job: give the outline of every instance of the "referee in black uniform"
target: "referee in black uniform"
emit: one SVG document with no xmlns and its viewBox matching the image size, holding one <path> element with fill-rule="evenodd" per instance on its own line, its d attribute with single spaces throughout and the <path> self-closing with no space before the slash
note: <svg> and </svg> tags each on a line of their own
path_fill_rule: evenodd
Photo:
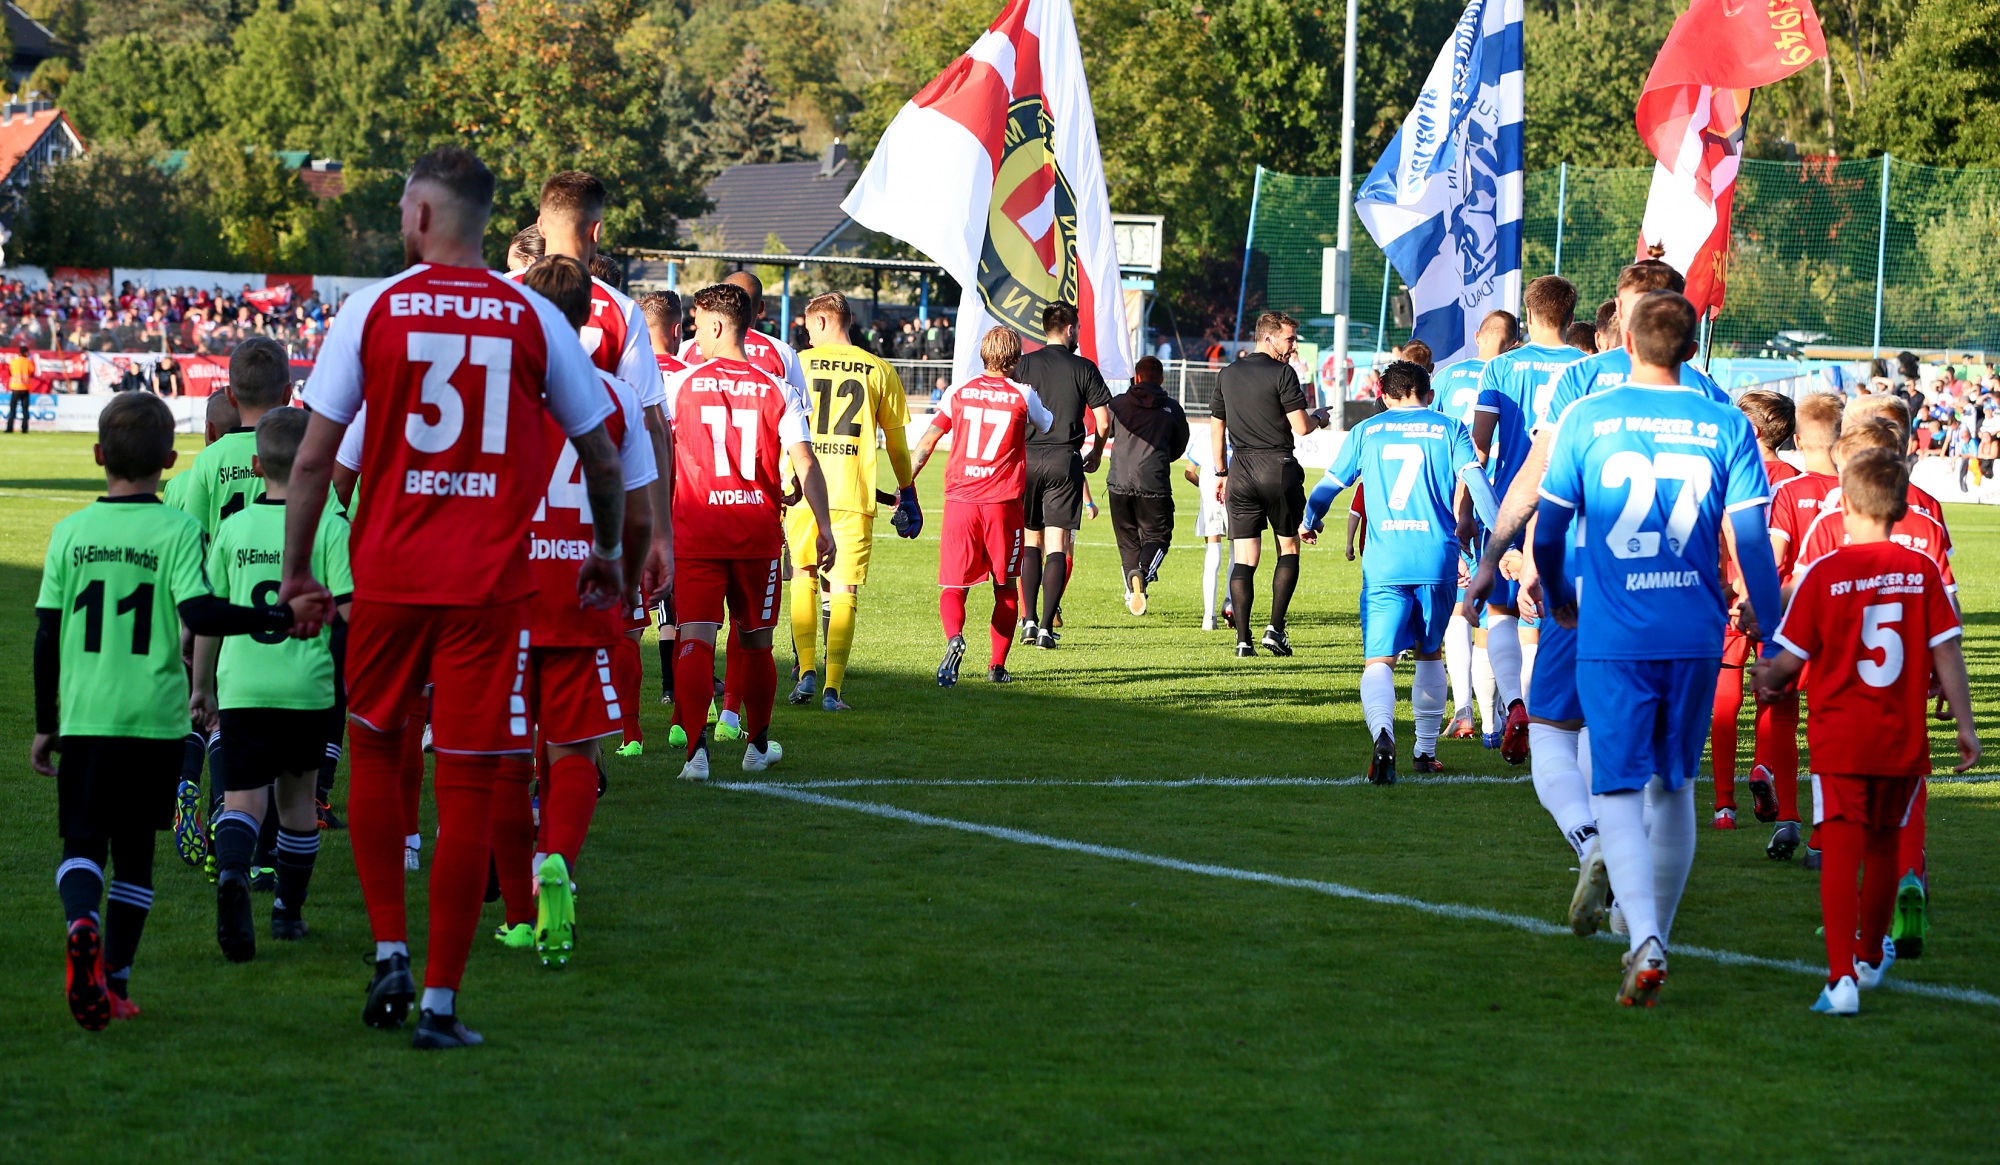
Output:
<svg viewBox="0 0 2000 1165">
<path fill-rule="evenodd" d="M 1111 426 L 1109 389 L 1095 363 L 1074 353 L 1079 313 L 1073 305 L 1057 302 L 1043 309 L 1044 346 L 1021 357 L 1012 379 L 1032 386 L 1055 419 L 1046 432 L 1030 428 L 1026 448 L 1026 482 L 1023 500 L 1024 546 L 1020 574 L 1023 590 L 1021 640 L 1049 650 L 1058 646 L 1053 626 L 1067 580 L 1072 535 L 1080 523 L 1085 473 L 1096 471 Z M 1095 415 L 1095 434 L 1088 453 L 1084 453 L 1086 409 Z M 1036 620 L 1038 590 L 1042 617 Z"/>
<path fill-rule="evenodd" d="M 1304 472 L 1293 455 L 1295 438 L 1327 425 L 1326 416 L 1306 412 L 1308 401 L 1290 361 L 1296 352 L 1297 321 L 1284 313 L 1266 312 L 1256 320 L 1256 350 L 1220 371 L 1211 410 L 1211 455 L 1217 470 L 1219 499 L 1225 504 L 1234 551 L 1229 587 L 1239 657 L 1254 656 L 1251 615 L 1255 569 L 1260 559 L 1263 531 L 1268 524 L 1277 541 L 1278 557 L 1273 577 L 1272 615 L 1261 641 L 1274 655 L 1292 655 L 1285 629 L 1287 610 L 1298 579 L 1300 545 L 1299 532 L 1305 504 Z"/>
</svg>

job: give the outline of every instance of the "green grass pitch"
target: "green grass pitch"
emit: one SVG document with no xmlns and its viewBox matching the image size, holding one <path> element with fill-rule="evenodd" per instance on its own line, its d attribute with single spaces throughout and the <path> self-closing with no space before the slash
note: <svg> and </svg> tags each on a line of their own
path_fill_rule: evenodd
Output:
<svg viewBox="0 0 2000 1165">
<path fill-rule="evenodd" d="M 344 839 L 323 848 L 304 944 L 262 943 L 255 963 L 228 965 L 215 948 L 211 889 L 161 845 L 157 901 L 132 984 L 144 1016 L 96 1035 L 78 1030 L 63 1006 L 54 785 L 30 770 L 32 607 L 49 526 L 99 492 L 87 436 L 0 437 L 0 914 L 0 1161 L 609 1161 L 1992 1160 L 2000 1135 L 2000 783 L 1940 783 L 1931 794 L 1935 929 L 1924 959 L 1897 967 L 1900 980 L 1954 991 L 1871 993 L 1853 1021 L 1809 1014 L 1821 951 L 1813 876 L 1763 857 L 1763 829 L 1706 830 L 1675 935 L 1682 951 L 1656 1011 L 1617 1008 L 1618 947 L 1556 934 L 1572 883 L 1570 855 L 1525 783 L 1365 785 L 1105 785 L 1198 778 L 1353 778 L 1367 763 L 1357 687 L 1356 568 L 1333 545 L 1308 550 L 1293 615 L 1294 659 L 1234 660 L 1227 632 L 1201 633 L 1191 489 L 1181 497 L 1180 537 L 1144 619 L 1124 613 L 1108 518 L 1084 526 L 1061 651 L 1015 650 L 1012 688 L 983 683 L 985 599 L 975 591 L 966 679 L 952 692 L 935 688 L 937 474 L 925 483 L 931 526 L 918 542 L 879 539 L 842 716 L 779 705 L 774 731 L 788 755 L 770 781 L 861 781 L 785 795 L 677 782 L 649 643 L 646 757 L 616 760 L 579 873 L 580 955 L 560 974 L 480 937 L 461 1009 L 490 1042 L 472 1053 L 427 1057 L 358 1022 L 370 940 Z M 1989 744 L 2000 744 L 2000 510 L 1952 507 L 1974 691 Z M 1453 774 L 1524 777 L 1472 742 L 1444 742 L 1442 759 Z M 718 782 L 736 777 L 740 745 L 714 750 Z M 411 914 L 422 953 L 422 881 Z"/>
</svg>

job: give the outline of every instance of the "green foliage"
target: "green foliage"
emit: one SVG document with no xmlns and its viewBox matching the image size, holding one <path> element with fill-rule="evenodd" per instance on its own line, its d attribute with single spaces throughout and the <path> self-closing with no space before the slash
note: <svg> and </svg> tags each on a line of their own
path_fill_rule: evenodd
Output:
<svg viewBox="0 0 2000 1165">
<path fill-rule="evenodd" d="M 86 11 L 85 30 L 87 41 L 100 42 L 142 31 L 168 43 L 195 42 L 218 44 L 226 42 L 233 27 L 256 8 L 257 0 L 89 0 L 80 6 Z"/>
<path fill-rule="evenodd" d="M 217 80 L 231 62 L 230 50 L 222 44 L 162 39 L 142 30 L 100 42 L 87 56 L 84 71 L 70 82 L 64 93 L 65 108 L 88 142 L 135 138 L 150 129 L 169 147 L 182 147 L 220 128 L 225 120 L 212 99 Z"/>
<path fill-rule="evenodd" d="M 23 262 L 51 266 L 60 264 L 91 267 L 172 265 L 178 258 L 180 224 L 174 180 L 157 163 L 165 148 L 157 135 L 148 131 L 131 140 L 107 142 L 78 159 L 53 169 L 28 188 L 18 247 Z"/>
<path fill-rule="evenodd" d="M 1650 165 L 1650 155 L 1635 128 L 1634 113 L 1643 82 L 1673 18 L 1655 11 L 1628 11 L 1622 6 L 1609 6 L 1586 13 L 1549 15 L 1538 9 L 1528 12 L 1525 38 L 1526 163 L 1529 169 L 1550 169 L 1562 162 L 1599 168 Z"/>
<path fill-rule="evenodd" d="M 408 162 L 408 105 L 412 81 L 421 75 L 425 46 L 417 30 L 409 0 L 299 0 L 287 6 L 278 0 L 268 0 L 236 30 L 231 41 L 238 61 L 222 79 L 218 101 L 232 134 L 273 148 L 302 149 L 355 166 L 398 165 Z"/>
<path fill-rule="evenodd" d="M 711 117 L 706 127 L 709 169 L 714 173 L 736 164 L 794 161 L 808 156 L 791 141 L 801 127 L 776 108 L 776 92 L 766 74 L 762 53 L 757 44 L 744 44 L 736 69 L 718 86 L 711 104 Z"/>
<path fill-rule="evenodd" d="M 1904 38 L 1886 64 L 1857 121 L 1857 137 L 1867 150 L 1891 152 L 1899 158 L 1944 165 L 1985 166 L 2000 164 L 2000 68 L 2000 0 L 1919 0 Z"/>
</svg>

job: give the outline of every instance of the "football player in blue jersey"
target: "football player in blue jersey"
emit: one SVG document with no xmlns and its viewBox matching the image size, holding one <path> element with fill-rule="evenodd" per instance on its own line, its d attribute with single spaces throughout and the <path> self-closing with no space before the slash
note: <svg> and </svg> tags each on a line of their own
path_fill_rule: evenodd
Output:
<svg viewBox="0 0 2000 1165">
<path fill-rule="evenodd" d="M 1466 426 L 1425 405 L 1431 378 L 1420 365 L 1398 360 L 1383 371 L 1380 382 L 1386 409 L 1352 428 L 1307 508 L 1302 537 L 1314 542 L 1326 508 L 1339 493 L 1360 480 L 1369 499 L 1360 606 L 1365 661 L 1359 689 L 1374 750 L 1369 779 L 1380 785 L 1395 781 L 1394 715 L 1396 700 L 1392 664 L 1407 649 L 1416 657 L 1412 702 L 1415 725 L 1415 770 L 1423 774 L 1443 771 L 1434 754 L 1448 690 L 1442 656 L 1444 631 L 1454 607 L 1458 557 L 1457 516 L 1461 471 L 1479 472 Z"/>
<path fill-rule="evenodd" d="M 1476 699 L 1491 732 L 1492 679 L 1486 653 L 1484 628 L 1474 632 L 1471 621 L 1455 609 L 1447 626 L 1444 651 L 1452 698 L 1453 719 L 1447 735 L 1457 738 L 1470 738 L 1475 734 L 1473 711 Z M 1514 314 L 1504 310 L 1489 311 L 1475 335 L 1477 355 L 1439 368 L 1432 378 L 1439 410 L 1471 429 L 1478 397 L 1480 374 L 1488 361 L 1516 345 L 1520 326 Z M 1469 570 L 1475 547 L 1461 547 L 1461 556 Z M 1474 672 L 1476 667 L 1483 681 L 1482 694 L 1475 697 Z"/>
<path fill-rule="evenodd" d="M 1610 917 L 1614 931 L 1620 928 L 1609 904 L 1609 887 L 1590 799 L 1588 740 L 1575 680 L 1575 631 L 1552 621 L 1544 627 L 1529 704 L 1532 776 L 1539 799 L 1576 855 L 1578 875 L 1567 918 L 1575 934 L 1591 935 Z M 1582 396 L 1622 383 L 1632 371 L 1631 358 L 1622 345 L 1618 319 L 1631 312 L 1646 293 L 1663 290 L 1679 292 L 1685 285 L 1679 273 L 1659 260 L 1643 260 L 1621 271 L 1617 292 L 1620 315 L 1608 318 L 1599 335 L 1610 346 L 1565 368 L 1558 377 L 1551 403 L 1553 416 Z M 1530 536 L 1550 437 L 1545 427 L 1503 502 L 1486 551 L 1467 588 L 1468 608 L 1482 601 L 1496 584 L 1500 554 L 1517 539 Z M 1727 396 L 1696 366 L 1681 364 L 1681 383 L 1725 403 Z M 1520 586 L 1531 595 L 1540 594 L 1541 586 L 1532 559 L 1525 563 Z"/>
<path fill-rule="evenodd" d="M 1774 625 L 1783 610 L 1767 529 L 1768 482 L 1754 431 L 1741 412 L 1681 383 L 1681 364 L 1696 352 L 1696 311 L 1681 294 L 1662 290 L 1642 296 L 1622 322 L 1623 343 L 1634 364 L 1629 379 L 1579 399 L 1557 418 L 1548 448 L 1532 545 L 1548 607 L 1556 622 L 1576 629 L 1575 685 L 1585 720 L 1599 726 L 1590 741 L 1592 802 L 1603 860 L 1630 933 L 1619 1002 L 1651 1006 L 1665 977 L 1671 927 L 1696 847 L 1694 781 L 1705 742 L 1726 617 L 1718 568 L 1727 526 L 1749 600 L 1742 619 L 1747 632 L 1760 616 Z"/>
<path fill-rule="evenodd" d="M 1543 276 L 1529 283 L 1523 296 L 1529 342 L 1490 359 L 1482 370 L 1472 440 L 1497 494 L 1504 496 L 1530 454 L 1533 431 L 1547 414 L 1550 392 L 1558 372 L 1583 354 L 1562 342 L 1563 331 L 1571 323 L 1578 296 L 1573 285 L 1558 276 Z M 1512 580 L 1497 584 L 1487 601 L 1487 648 L 1502 705 L 1506 710 L 1499 746 L 1505 761 L 1520 765 L 1529 755 L 1528 715 L 1523 697 L 1519 588 Z"/>
</svg>

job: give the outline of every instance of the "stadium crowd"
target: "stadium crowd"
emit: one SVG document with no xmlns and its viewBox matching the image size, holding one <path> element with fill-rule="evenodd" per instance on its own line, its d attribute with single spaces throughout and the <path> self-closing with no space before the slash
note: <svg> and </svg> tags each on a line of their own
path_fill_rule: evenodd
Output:
<svg viewBox="0 0 2000 1165">
<path fill-rule="evenodd" d="M 336 310 L 312 292 L 301 298 L 285 289 L 259 292 L 246 284 L 236 292 L 188 287 L 146 290 L 124 281 L 115 295 L 100 294 L 87 285 L 65 282 L 33 291 L 17 280 L 0 283 L 0 344 L 48 351 L 149 352 L 226 355 L 242 340 L 257 335 L 280 341 L 296 358 L 313 359 Z"/>
</svg>

